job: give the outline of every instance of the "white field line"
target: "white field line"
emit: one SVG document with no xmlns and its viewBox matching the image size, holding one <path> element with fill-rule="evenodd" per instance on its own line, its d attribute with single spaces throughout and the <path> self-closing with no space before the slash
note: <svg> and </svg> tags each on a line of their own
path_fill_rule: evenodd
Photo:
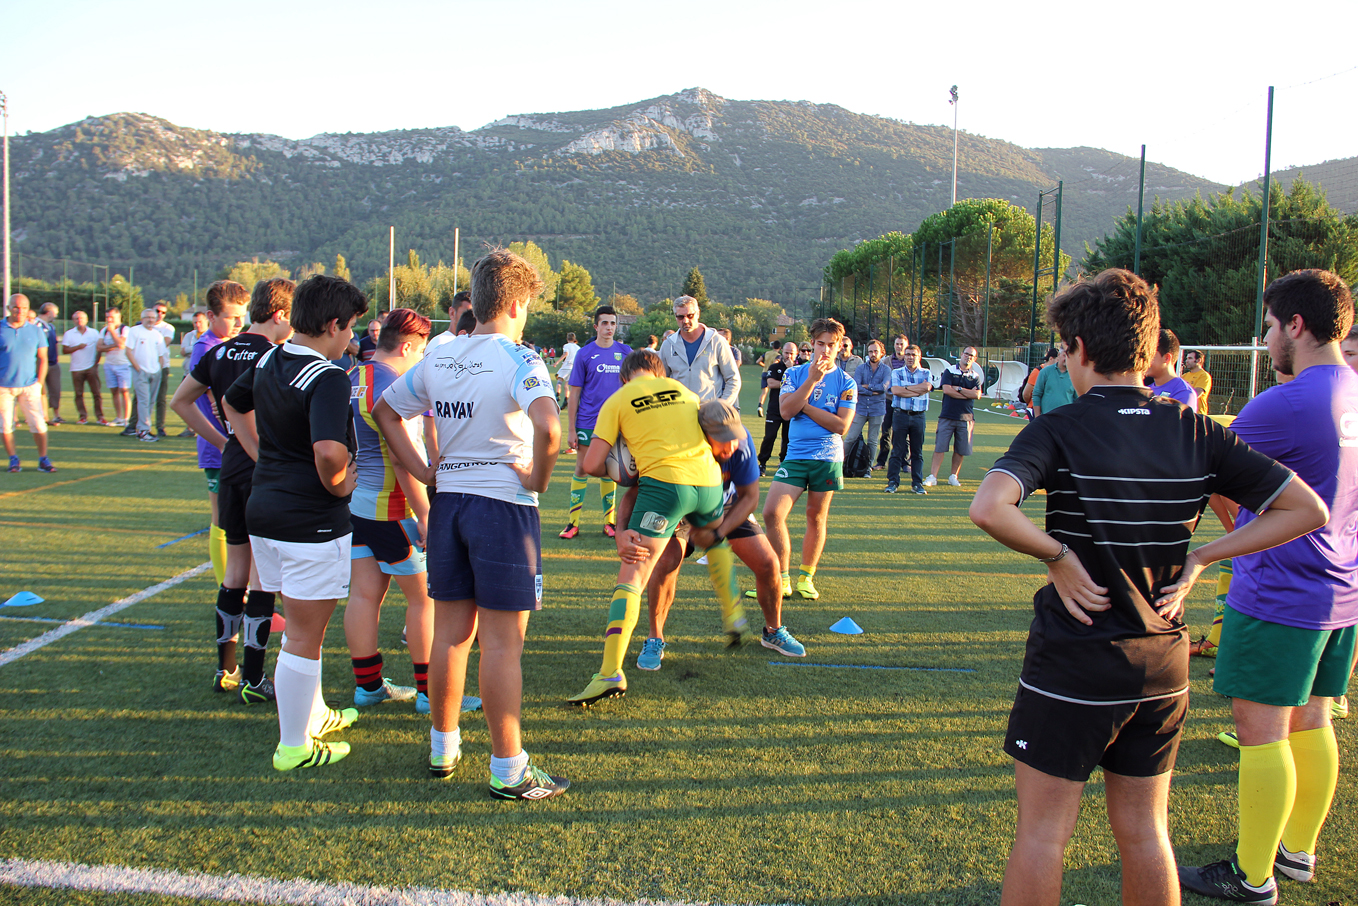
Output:
<svg viewBox="0 0 1358 906">
<path fill-rule="evenodd" d="M 200 574 L 211 569 L 211 562 L 205 562 L 164 581 L 67 622 L 28 641 L 0 653 L 0 668 L 83 628 L 94 625 L 106 618 Z"/>
<path fill-rule="evenodd" d="M 233 874 L 223 876 L 152 869 L 139 869 L 110 865 L 96 866 L 40 860 L 0 859 L 0 884 L 29 887 L 99 891 L 109 893 L 141 893 L 241 903 L 294 904 L 309 906 L 624 906 L 616 901 L 586 900 L 564 897 L 545 897 L 522 893 L 489 895 L 415 887 L 391 888 L 300 880 L 278 880 Z"/>
</svg>

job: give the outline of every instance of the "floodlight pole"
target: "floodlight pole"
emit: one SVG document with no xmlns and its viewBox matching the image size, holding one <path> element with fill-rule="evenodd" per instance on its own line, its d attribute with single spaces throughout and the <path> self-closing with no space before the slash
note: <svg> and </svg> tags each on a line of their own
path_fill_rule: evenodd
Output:
<svg viewBox="0 0 1358 906">
<path fill-rule="evenodd" d="M 1261 218 L 1261 228 L 1259 254 L 1254 332 L 1257 337 L 1263 335 L 1263 298 L 1266 280 L 1268 245 L 1268 231 L 1270 211 L 1271 175 L 1271 140 L 1274 86 L 1268 88 L 1265 153 L 1265 164 Z"/>
<path fill-rule="evenodd" d="M 958 154 L 958 112 L 959 102 L 958 85 L 953 85 L 950 90 L 950 105 L 954 106 L 954 148 L 952 194 L 951 204 L 955 206 L 957 199 L 957 176 Z"/>
<path fill-rule="evenodd" d="M 10 208 L 10 178 L 8 128 L 8 115 L 7 96 L 0 91 L 0 117 L 3 121 L 3 296 L 6 307 L 12 290 L 10 261 L 11 253 Z"/>
<path fill-rule="evenodd" d="M 1141 147 L 1139 191 L 1133 269 L 1133 273 L 1140 275 L 1140 264 L 1142 241 L 1144 198 L 1145 172 L 1145 146 L 1144 143 Z"/>
<path fill-rule="evenodd" d="M 460 228 L 455 227 L 454 232 L 454 259 L 453 270 L 454 274 L 453 281 L 453 292 L 455 296 L 458 291 L 458 277 Z"/>
<path fill-rule="evenodd" d="M 393 309 L 396 291 L 395 288 L 396 284 L 394 272 L 394 225 L 389 227 L 389 274 L 388 287 L 389 311 Z"/>
</svg>

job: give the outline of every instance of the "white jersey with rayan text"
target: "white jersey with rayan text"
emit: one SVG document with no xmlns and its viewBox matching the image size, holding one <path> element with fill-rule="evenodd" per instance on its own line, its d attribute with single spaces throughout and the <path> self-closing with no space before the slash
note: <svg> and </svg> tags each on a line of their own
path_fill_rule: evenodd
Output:
<svg viewBox="0 0 1358 906">
<path fill-rule="evenodd" d="M 534 431 L 526 410 L 538 399 L 556 399 L 546 365 L 535 352 L 515 344 L 502 334 L 463 335 L 443 344 L 389 386 L 381 398 L 404 419 L 432 410 L 439 443 L 438 491 L 479 495 L 527 506 L 537 506 L 537 494 L 524 488 L 511 464 L 528 464 L 532 459 Z"/>
</svg>

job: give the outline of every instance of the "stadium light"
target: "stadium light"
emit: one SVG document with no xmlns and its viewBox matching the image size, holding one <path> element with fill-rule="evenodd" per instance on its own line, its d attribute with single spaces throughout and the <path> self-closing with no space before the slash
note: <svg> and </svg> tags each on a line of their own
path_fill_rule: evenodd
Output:
<svg viewBox="0 0 1358 906">
<path fill-rule="evenodd" d="M 6 95 L 0 91 L 0 120 L 3 120 L 3 296 L 6 306 L 11 293 L 11 256 L 9 155 L 8 132 L 8 111 Z"/>
<path fill-rule="evenodd" d="M 958 114 L 959 100 L 958 85 L 953 85 L 950 89 L 950 97 L 949 104 L 954 107 L 954 154 L 953 167 L 952 196 L 951 205 L 955 206 L 957 199 L 957 176 L 958 154 Z"/>
</svg>

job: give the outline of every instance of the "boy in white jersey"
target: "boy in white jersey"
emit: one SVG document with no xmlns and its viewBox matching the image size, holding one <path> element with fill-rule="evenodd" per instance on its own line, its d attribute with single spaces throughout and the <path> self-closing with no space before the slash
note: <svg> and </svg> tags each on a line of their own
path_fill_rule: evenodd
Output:
<svg viewBox="0 0 1358 906">
<path fill-rule="evenodd" d="M 475 263 L 472 274 L 472 305 L 478 323 L 474 332 L 443 345 L 387 388 L 372 414 L 395 459 L 417 479 L 438 485 L 428 524 L 429 595 L 435 600 L 434 639 L 429 668 L 429 700 L 432 719 L 430 773 L 438 778 L 450 775 L 461 756 L 458 720 L 470 647 L 475 640 L 481 649 L 479 684 L 492 743 L 490 794 L 503 799 L 541 799 L 565 791 L 570 782 L 534 767 L 521 747 L 520 720 L 522 685 L 520 661 L 529 613 L 541 608 L 542 588 L 538 494 L 547 489 L 560 441 L 559 411 L 548 371 L 538 354 L 519 345 L 531 300 L 543 285 L 532 266 L 515 254 L 498 249 Z M 432 408 L 440 447 L 437 463 L 426 465 L 400 422 Z"/>
</svg>

